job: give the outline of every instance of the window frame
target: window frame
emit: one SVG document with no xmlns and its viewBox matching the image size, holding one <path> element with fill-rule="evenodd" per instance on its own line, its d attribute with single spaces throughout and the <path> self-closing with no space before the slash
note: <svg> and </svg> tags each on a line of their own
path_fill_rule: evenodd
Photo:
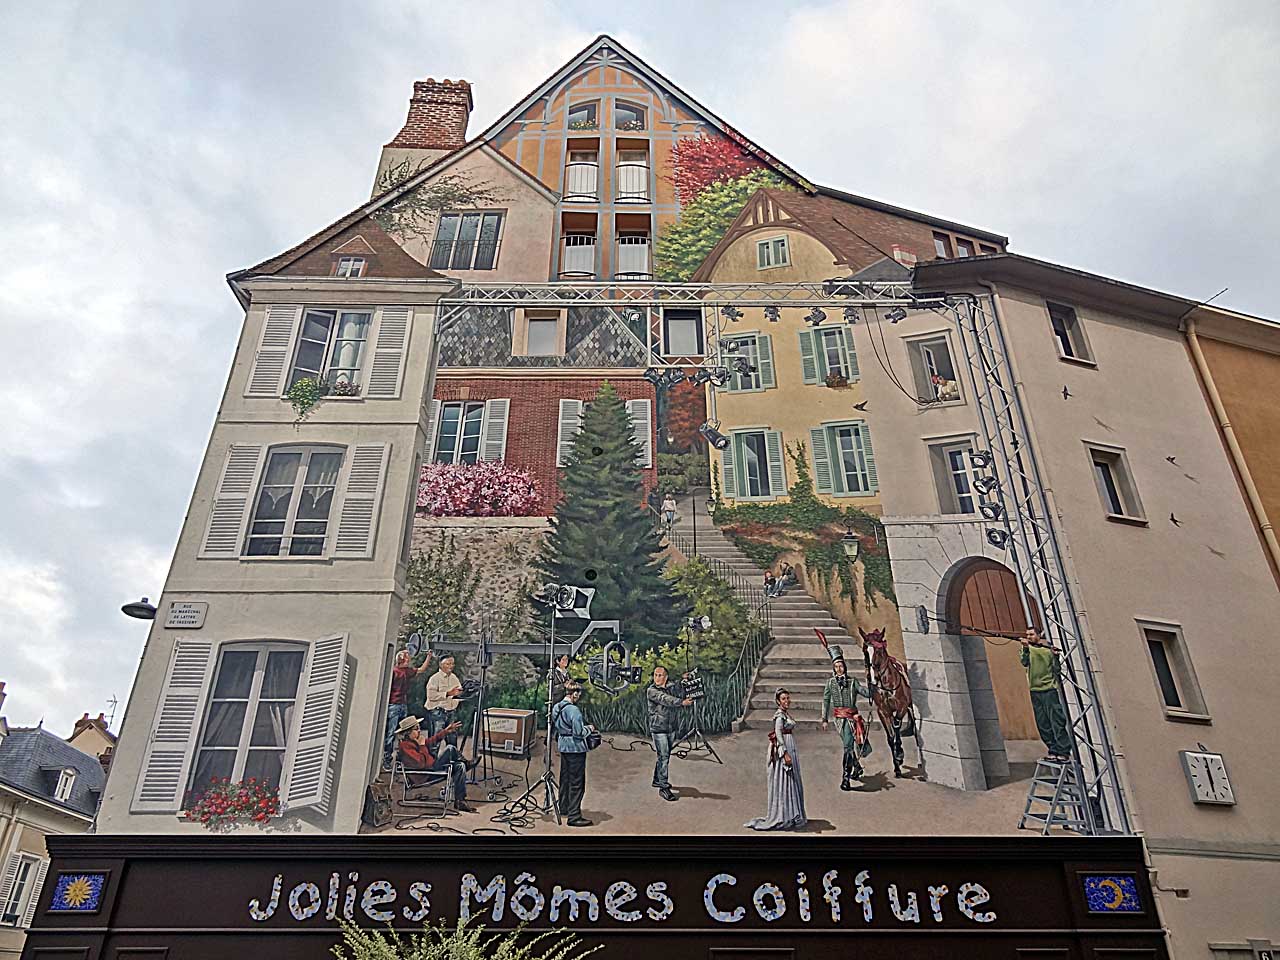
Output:
<svg viewBox="0 0 1280 960">
<path fill-rule="evenodd" d="M 240 558 L 254 561 L 265 560 L 328 560 L 332 555 L 335 525 L 335 508 L 340 519 L 341 506 L 339 491 L 344 488 L 346 472 L 349 466 L 348 447 L 334 444 L 286 444 L 266 447 L 250 503 L 241 546 Z M 329 507 L 325 521 L 324 541 L 320 553 L 296 554 L 291 552 L 294 538 L 315 540 L 316 534 L 294 534 L 298 520 L 297 515 L 304 488 L 317 485 L 305 483 L 314 453 L 339 454 L 340 460 L 334 478 Z M 304 457 L 299 463 L 291 488 L 290 501 L 281 534 L 254 534 L 253 528 L 272 457 L 277 454 L 301 453 Z M 268 540 L 279 538 L 280 545 L 276 553 L 249 553 L 249 545 L 253 539 Z M 302 523 L 317 523 L 316 518 L 303 518 Z M 282 522 L 275 520 L 262 520 L 263 523 Z"/>
<path fill-rule="evenodd" d="M 952 238 L 948 234 L 934 231 L 932 235 L 934 243 L 935 255 L 935 259 L 954 259 L 954 248 Z"/>
<path fill-rule="evenodd" d="M 285 394 L 300 380 L 309 377 L 327 385 L 335 375 L 333 364 L 339 340 L 337 335 L 342 323 L 343 315 L 350 314 L 366 316 L 365 333 L 356 366 L 340 368 L 354 371 L 349 380 L 362 389 L 353 395 L 334 395 L 331 399 L 346 400 L 361 400 L 363 391 L 364 378 L 372 353 L 370 346 L 374 326 L 377 319 L 377 308 L 357 308 L 331 306 L 305 305 L 302 310 L 291 351 L 292 355 L 285 381 Z M 333 317 L 326 336 L 324 350 L 319 370 L 314 372 L 308 367 L 299 367 L 299 355 L 304 343 L 320 343 L 315 338 L 304 338 L 309 315 L 331 313 Z M 303 375 L 298 375 L 300 368 Z"/>
<path fill-rule="evenodd" d="M 925 441 L 934 478 L 940 513 L 945 516 L 969 517 L 978 515 L 979 495 L 973 487 L 973 481 L 979 477 L 968 455 L 976 448 L 976 435 L 967 434 L 955 436 L 930 438 Z M 956 482 L 959 475 L 950 460 L 950 455 L 957 452 L 962 456 L 964 465 L 963 474 L 968 483 L 969 491 L 963 494 L 959 489 Z M 972 510 L 964 510 L 960 500 L 966 496 L 972 501 Z"/>
<path fill-rule="evenodd" d="M 1212 724 L 1212 718 L 1199 683 L 1181 624 L 1154 618 L 1139 617 L 1134 619 L 1152 677 L 1155 694 L 1166 719 L 1173 722 Z M 1154 642 L 1162 646 L 1172 683 L 1180 701 L 1180 706 L 1169 705 L 1164 694 L 1163 684 L 1150 647 Z M 1150 637 L 1152 632 L 1165 635 L 1169 639 Z"/>
<path fill-rule="evenodd" d="M 0 904 L 0 927 L 21 928 L 23 919 L 29 905 L 32 883 L 43 858 L 25 851 L 17 850 L 10 855 L 19 858 L 20 864 L 15 872 L 7 903 Z M 10 914 L 6 910 L 10 903 L 14 905 L 14 912 Z M 10 915 L 14 918 L 11 922 L 5 918 Z"/>
<path fill-rule="evenodd" d="M 729 365 L 730 377 L 725 386 L 716 388 L 726 393 L 758 393 L 770 388 L 764 383 L 764 371 L 760 361 L 760 339 L 769 335 L 756 331 L 749 331 L 741 333 L 727 334 L 720 336 L 720 347 L 723 355 L 725 345 L 731 342 L 738 343 L 738 351 L 728 356 L 746 358 L 750 365 L 757 367 L 755 372 L 745 375 L 752 380 L 752 386 L 741 386 L 742 376 Z"/>
<path fill-rule="evenodd" d="M 441 402 L 437 415 L 435 434 L 432 446 L 430 463 L 440 463 L 474 465 L 479 462 L 483 444 L 486 400 L 451 400 Z M 451 407 L 461 407 L 451 460 L 438 460 L 443 426 L 446 410 Z M 463 450 L 466 440 L 466 416 L 471 408 L 477 408 L 480 413 L 477 423 L 475 438 L 476 443 L 473 460 L 461 459 L 466 455 Z"/>
<path fill-rule="evenodd" d="M 843 326 L 816 327 L 812 332 L 816 359 L 820 357 L 820 383 L 825 383 L 826 377 L 838 372 L 840 376 L 852 382 L 860 378 L 852 370 L 853 365 L 850 357 L 848 328 Z M 836 371 L 831 365 L 829 351 L 834 348 L 840 368 Z"/>
<path fill-rule="evenodd" d="M 278 795 L 284 797 L 298 739 L 302 708 L 305 704 L 311 654 L 310 644 L 303 641 L 273 640 L 229 641 L 218 645 L 208 681 L 200 724 L 191 743 L 190 768 L 182 796 L 181 809 L 186 810 L 201 797 L 196 788 L 196 780 L 200 765 L 200 755 L 203 750 L 229 751 L 229 747 L 206 747 L 204 742 L 215 703 L 244 701 L 246 706 L 236 747 L 230 778 L 233 783 L 243 780 L 250 749 L 275 749 L 281 753 L 280 782 L 276 784 Z M 302 653 L 292 703 L 292 708 L 283 748 L 266 748 L 251 744 L 258 710 L 264 701 L 261 692 L 269 655 L 273 652 Z M 224 656 L 228 653 L 253 651 L 257 657 L 248 695 L 244 698 L 232 697 L 214 698 Z M 284 702 L 284 698 L 266 698 L 267 703 Z"/>
<path fill-rule="evenodd" d="M 831 466 L 833 491 L 831 495 L 837 497 L 869 497 L 876 496 L 878 492 L 871 481 L 872 472 L 866 457 L 866 436 L 863 424 L 857 421 L 833 421 L 820 424 L 826 435 L 828 460 Z M 844 467 L 844 457 L 840 442 L 840 434 L 842 430 L 847 430 L 858 438 L 853 441 L 853 452 L 857 463 L 860 477 L 866 481 L 858 490 L 850 490 L 847 483 L 847 477 Z"/>
<path fill-rule="evenodd" d="M 567 309 L 547 309 L 518 307 L 514 310 L 512 333 L 512 357 L 563 357 L 566 353 L 567 323 Z M 555 353 L 541 354 L 532 354 L 528 352 L 529 338 L 529 325 L 531 321 L 548 321 L 555 320 L 557 324 L 557 349 Z M 434 458 L 434 442 L 432 455 Z M 430 462 L 436 462 L 433 458 Z"/>
<path fill-rule="evenodd" d="M 570 104 L 566 109 L 565 116 L 566 129 L 570 131 L 587 130 L 600 130 L 600 124 L 601 104 L 599 100 L 587 100 Z M 583 125 L 576 127 L 572 125 L 578 122 L 573 119 L 573 113 L 585 110 L 591 115 Z"/>
<path fill-rule="evenodd" d="M 69 801 L 77 776 L 77 771 L 73 768 L 64 768 L 59 771 L 59 778 L 54 791 L 54 799 L 60 802 L 65 802 Z"/>
<path fill-rule="evenodd" d="M 773 236 L 756 240 L 757 262 L 757 270 L 765 270 L 791 266 L 789 243 L 789 237 L 785 235 Z M 775 259 L 775 247 L 780 244 L 776 249 L 781 251 L 781 259 Z"/>
<path fill-rule="evenodd" d="M 647 130 L 648 109 L 631 101 L 623 100 L 615 100 L 613 104 L 613 129 L 626 132 Z M 626 127 L 621 125 L 629 121 L 619 120 L 619 109 L 624 109 L 632 111 L 637 115 L 639 125 Z"/>
<path fill-rule="evenodd" d="M 1073 306 L 1056 301 L 1045 300 L 1045 306 L 1052 337 L 1060 360 L 1085 366 L 1096 367 L 1097 363 L 1081 318 L 1077 309 Z M 1055 311 L 1065 311 L 1071 321 L 1069 326 L 1064 324 L 1061 335 L 1055 325 Z M 1068 352 L 1064 348 L 1064 340 L 1067 341 L 1067 348 L 1076 352 Z"/>
<path fill-rule="evenodd" d="M 498 268 L 508 210 L 504 208 L 484 208 L 480 209 L 459 209 L 442 211 L 438 216 L 428 255 L 428 267 L 433 270 L 442 270 L 468 272 L 489 272 Z M 482 239 L 485 223 L 490 218 L 496 219 L 497 226 L 492 245 L 492 258 L 487 266 L 475 266 L 482 244 Z M 476 218 L 475 236 L 470 240 L 470 255 L 465 266 L 454 266 L 464 226 L 468 217 Z M 451 218 L 457 220 L 449 239 L 442 241 L 441 236 Z M 444 244 L 448 244 L 448 252 L 442 263 L 438 255 Z"/>
<path fill-rule="evenodd" d="M 965 403 L 965 395 L 956 362 L 956 353 L 953 348 L 950 333 L 944 329 L 915 335 L 904 341 L 907 349 L 914 382 L 918 395 L 922 400 L 932 394 L 933 398 L 926 409 L 933 407 L 961 405 Z M 932 382 L 925 351 L 935 349 L 939 342 L 945 349 L 954 379 L 956 397 L 944 400 L 939 398 L 940 386 Z"/>
<path fill-rule="evenodd" d="M 368 265 L 365 257 L 341 256 L 336 259 L 334 267 L 334 276 L 339 278 L 350 279 L 362 278 Z M 349 265 L 345 271 L 343 265 Z"/>
<path fill-rule="evenodd" d="M 760 501 L 775 500 L 781 494 L 772 490 L 772 483 L 769 473 L 768 442 L 768 427 L 747 427 L 733 430 L 730 436 L 734 449 L 735 485 L 737 489 L 736 500 L 751 501 Z M 758 435 L 764 454 L 759 460 L 763 469 L 759 477 L 761 490 L 768 488 L 766 492 L 755 494 L 745 492 L 747 487 L 747 463 L 744 455 L 746 437 Z"/>
<path fill-rule="evenodd" d="M 1110 444 L 1086 440 L 1084 443 L 1088 457 L 1090 471 L 1107 519 L 1111 521 L 1145 526 L 1149 525 L 1131 466 L 1125 448 Z M 1099 469 L 1099 457 L 1103 457 L 1112 482 L 1110 488 L 1104 488 Z M 1122 512 L 1113 511 L 1110 495 L 1114 491 Z"/>
<path fill-rule="evenodd" d="M 662 356 L 667 358 L 690 357 L 702 357 L 706 355 L 706 347 L 704 326 L 706 322 L 702 308 L 662 308 Z M 695 324 L 696 351 L 692 353 L 686 352 L 674 352 L 670 349 L 671 343 L 671 333 L 670 320 L 673 314 L 686 314 L 690 316 L 679 316 L 679 320 L 693 320 Z"/>
</svg>

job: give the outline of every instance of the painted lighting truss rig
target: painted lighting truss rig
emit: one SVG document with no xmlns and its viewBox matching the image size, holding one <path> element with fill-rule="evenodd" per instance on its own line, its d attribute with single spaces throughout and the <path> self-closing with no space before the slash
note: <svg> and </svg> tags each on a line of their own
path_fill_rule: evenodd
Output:
<svg viewBox="0 0 1280 960">
<path fill-rule="evenodd" d="M 931 310 L 953 322 L 961 342 L 993 480 L 985 506 L 999 505 L 993 513 L 985 511 L 988 541 L 1005 549 L 1020 584 L 1026 622 L 1034 622 L 1026 598 L 1030 595 L 1041 613 L 1047 639 L 1057 650 L 1063 663 L 1062 684 L 1074 739 L 1077 779 L 1092 802 L 1083 803 L 1087 832 L 1094 834 L 1133 832 L 1089 652 L 1065 572 L 1061 550 L 1008 355 L 1007 343 L 988 298 L 968 294 L 919 293 L 907 282 L 832 280 L 794 283 L 646 283 L 588 282 L 466 284 L 438 303 L 436 334 L 447 331 L 466 311 L 482 306 L 558 309 L 575 306 L 606 308 L 627 328 L 643 320 L 648 366 L 661 370 L 725 365 L 722 338 L 734 336 L 725 327 L 741 317 L 743 308 L 764 308 L 767 314 L 784 309 L 822 312 L 815 327 L 828 319 L 826 308 L 841 312 L 829 318 L 831 323 L 866 323 L 881 310 Z M 661 352 L 661 312 L 671 307 L 702 310 L 704 354 L 674 357 Z M 712 390 L 709 417 L 714 419 L 716 390 Z"/>
</svg>

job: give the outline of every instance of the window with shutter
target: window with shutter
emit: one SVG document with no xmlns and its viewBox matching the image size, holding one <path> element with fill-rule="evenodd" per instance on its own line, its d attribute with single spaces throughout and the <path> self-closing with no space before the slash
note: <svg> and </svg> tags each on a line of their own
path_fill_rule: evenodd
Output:
<svg viewBox="0 0 1280 960">
<path fill-rule="evenodd" d="M 802 369 L 802 380 L 804 384 L 820 384 L 825 374 L 824 370 L 820 376 L 819 360 L 814 343 L 813 331 L 799 331 L 799 339 Z"/>
<path fill-rule="evenodd" d="M 257 350 L 245 390 L 245 396 L 258 396 L 280 398 L 284 389 L 284 380 L 295 334 L 298 329 L 303 307 L 299 305 L 270 304 L 266 307 L 262 330 Z"/>
<path fill-rule="evenodd" d="M 432 399 L 426 405 L 427 415 L 425 449 L 425 455 L 429 463 L 433 459 L 434 455 L 436 436 L 441 408 L 441 401 Z"/>
<path fill-rule="evenodd" d="M 3 872 L 0 876 L 0 925 L 9 926 L 17 926 L 22 914 L 22 900 L 30 877 L 33 864 L 32 859 L 15 852 L 6 859 Z"/>
<path fill-rule="evenodd" d="M 826 432 L 822 426 L 810 429 L 810 435 L 814 464 L 814 481 L 816 493 L 833 493 L 834 489 L 830 456 L 828 448 Z"/>
<path fill-rule="evenodd" d="M 400 396 L 403 374 L 412 318 L 412 308 L 405 306 L 390 306 L 379 309 L 373 353 L 365 396 L 380 399 L 394 399 Z"/>
<path fill-rule="evenodd" d="M 207 640 L 176 640 L 157 708 L 130 810 L 134 812 L 175 812 L 180 809 L 195 749 L 198 728 L 203 712 L 213 661 L 213 644 Z"/>
<path fill-rule="evenodd" d="M 775 432 L 760 430 L 735 431 L 732 435 L 733 458 L 736 462 L 736 472 L 735 483 L 738 497 L 745 499 L 773 499 L 783 491 L 780 435 Z M 776 444 L 777 470 L 771 455 L 771 444 Z"/>
<path fill-rule="evenodd" d="M 721 461 L 721 479 L 723 494 L 726 498 L 736 499 L 738 495 L 734 456 L 733 452 L 734 446 L 732 442 L 720 451 Z"/>
<path fill-rule="evenodd" d="M 39 859 L 34 866 L 34 873 L 29 884 L 29 888 L 26 894 L 26 904 L 21 923 L 22 928 L 30 928 L 37 908 L 50 861 L 46 859 Z"/>
<path fill-rule="evenodd" d="M 347 476 L 332 554 L 335 558 L 354 559 L 367 559 L 373 556 L 380 504 L 391 449 L 390 444 L 358 444 L 352 449 L 350 469 Z"/>
<path fill-rule="evenodd" d="M 574 440 L 581 427 L 581 421 L 584 401 L 571 399 L 560 399 L 559 405 L 557 444 L 558 453 L 557 458 L 557 466 L 564 467 L 572 453 Z"/>
<path fill-rule="evenodd" d="M 652 401 L 648 399 L 627 400 L 626 408 L 632 424 L 632 432 L 638 448 L 636 464 L 643 468 L 652 467 L 652 442 L 653 438 L 652 411 Z"/>
<path fill-rule="evenodd" d="M 510 399 L 490 399 L 485 403 L 480 454 L 480 461 L 500 461 L 504 459 L 508 428 Z"/>
<path fill-rule="evenodd" d="M 756 391 L 774 386 L 772 351 L 768 336 L 756 334 L 744 334 L 730 337 L 723 337 L 723 343 L 736 343 L 737 349 L 734 356 L 745 359 L 748 365 L 756 369 L 745 373 L 733 370 L 728 382 L 724 387 L 718 388 L 726 392 L 741 392 Z"/>
<path fill-rule="evenodd" d="M 781 433 L 777 431 L 767 431 L 765 435 L 768 463 L 770 490 L 773 496 L 780 496 L 786 492 L 785 467 L 784 452 Z"/>
<path fill-rule="evenodd" d="M 245 556 L 265 556 L 316 557 L 325 555 L 329 536 L 333 500 L 344 458 L 343 447 L 277 447 L 270 450 L 254 506 L 244 548 Z"/>
<path fill-rule="evenodd" d="M 239 558 L 241 551 L 245 524 L 265 448 L 260 445 L 232 444 L 229 448 L 221 477 L 216 489 L 210 511 L 208 524 L 198 556 L 202 558 Z"/>
<path fill-rule="evenodd" d="M 868 431 L 865 421 L 852 421 L 845 423 L 827 424 L 811 433 L 815 447 L 815 481 L 818 470 L 817 448 L 819 444 L 819 433 L 823 434 L 823 449 L 828 458 L 827 468 L 831 481 L 831 489 L 824 489 L 822 484 L 814 482 L 819 492 L 830 492 L 836 495 L 867 496 L 876 492 L 878 485 L 875 464 Z"/>
<path fill-rule="evenodd" d="M 282 792 L 283 807 L 287 812 L 312 807 L 323 814 L 328 814 L 336 766 L 338 737 L 345 706 L 348 671 L 346 660 L 348 634 L 340 634 L 312 642 L 301 697 L 301 706 L 296 738 L 288 757 Z"/>
<path fill-rule="evenodd" d="M 481 401 L 466 402 L 450 402 L 439 405 L 435 429 L 434 462 L 443 463 L 474 464 L 481 459 L 481 443 L 487 415 L 486 404 Z"/>
</svg>

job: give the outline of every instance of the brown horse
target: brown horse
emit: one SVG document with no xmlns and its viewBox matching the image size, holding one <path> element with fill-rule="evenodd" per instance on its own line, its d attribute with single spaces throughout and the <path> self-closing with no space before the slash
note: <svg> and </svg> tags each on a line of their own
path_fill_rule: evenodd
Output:
<svg viewBox="0 0 1280 960">
<path fill-rule="evenodd" d="M 902 742 L 903 734 L 915 737 L 919 753 L 919 726 L 914 709 L 908 672 L 904 664 L 888 653 L 883 628 L 868 633 L 859 628 L 871 691 L 871 698 L 886 734 L 894 765 L 895 777 L 901 777 L 904 754 Z"/>
</svg>

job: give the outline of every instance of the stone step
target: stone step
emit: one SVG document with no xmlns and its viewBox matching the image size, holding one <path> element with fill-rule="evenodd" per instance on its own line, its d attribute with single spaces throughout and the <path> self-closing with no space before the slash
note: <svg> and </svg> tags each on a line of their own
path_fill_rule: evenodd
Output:
<svg viewBox="0 0 1280 960">
<path fill-rule="evenodd" d="M 809 694 L 792 692 L 791 703 L 791 712 L 796 713 L 820 713 L 821 705 L 821 691 Z M 772 709 L 776 707 L 772 690 L 766 693 L 759 693 L 753 692 L 748 702 L 749 706 L 754 709 Z"/>
<path fill-rule="evenodd" d="M 782 664 L 766 661 L 761 664 L 757 677 L 758 682 L 784 677 L 789 678 L 819 679 L 823 681 L 832 674 L 829 664 L 814 664 L 808 663 Z"/>
<path fill-rule="evenodd" d="M 773 663 L 790 659 L 806 663 L 829 663 L 829 657 L 819 644 L 814 640 L 810 642 L 798 643 L 785 640 L 776 640 L 764 650 L 763 657 L 765 661 Z"/>
<path fill-rule="evenodd" d="M 772 696 L 775 689 L 780 686 L 784 687 L 792 693 L 794 698 L 800 696 L 817 696 L 820 700 L 826 680 L 822 678 L 784 678 L 758 680 L 751 694 L 752 698 L 762 695 Z"/>
<path fill-rule="evenodd" d="M 837 623 L 827 625 L 811 623 L 797 623 L 788 618 L 775 616 L 772 623 L 773 632 L 775 636 L 803 637 L 806 641 L 810 640 L 815 643 L 819 643 L 815 630 L 821 630 L 829 642 L 853 642 L 841 625 Z"/>
</svg>

